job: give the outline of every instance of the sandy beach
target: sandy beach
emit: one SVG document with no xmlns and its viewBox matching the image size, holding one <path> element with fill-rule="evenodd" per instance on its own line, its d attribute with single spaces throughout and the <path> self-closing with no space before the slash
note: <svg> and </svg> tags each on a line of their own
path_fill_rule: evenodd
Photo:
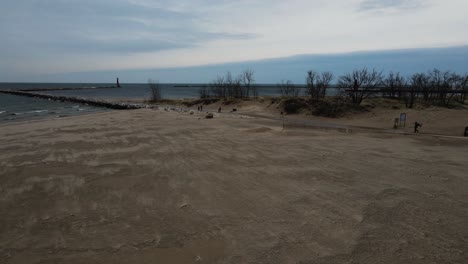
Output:
<svg viewBox="0 0 468 264">
<path fill-rule="evenodd" d="M 147 109 L 109 112 L 78 117 L 0 125 L 0 263 L 331 263 L 468 263 L 468 140 L 464 138 L 352 131 L 347 133 L 332 129 L 284 128 L 279 120 L 241 115 L 255 112 L 255 106 L 241 108 L 241 114 L 215 114 L 214 119 L 205 119 L 203 115 Z M 460 121 L 466 120 L 466 110 L 434 110 L 413 113 L 411 120 L 426 118 L 423 132 L 459 136 Z M 391 128 L 391 120 L 400 110 L 367 113 L 334 121 L 342 124 Z"/>
</svg>

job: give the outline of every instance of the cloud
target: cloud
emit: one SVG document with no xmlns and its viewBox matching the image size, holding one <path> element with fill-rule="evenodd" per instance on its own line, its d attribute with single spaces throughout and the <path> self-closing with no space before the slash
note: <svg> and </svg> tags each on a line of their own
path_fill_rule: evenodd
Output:
<svg viewBox="0 0 468 264">
<path fill-rule="evenodd" d="M 314 53 L 320 54 L 372 50 L 454 46 L 468 44 L 468 35 L 462 33 L 468 26 L 468 19 L 465 11 L 468 7 L 467 0 L 385 0 L 381 1 L 371 0 L 235 0 L 17 0 L 0 0 L 0 69 L 11 73 L 28 75 L 46 73 L 153 68 L 182 67 L 262 59 Z"/>
<path fill-rule="evenodd" d="M 45 1 L 31 0 L 19 0 L 15 1 L 7 0 L 0 4 L 0 34 L 7 37 L 7 41 L 0 44 L 1 52 L 9 51 L 9 56 L 13 53 L 28 53 L 47 52 L 64 53 L 69 52 L 80 53 L 134 53 L 157 52 L 166 50 L 193 47 L 209 41 L 224 39 L 242 40 L 256 38 L 256 34 L 212 31 L 205 30 L 198 26 L 201 17 L 193 12 L 164 8 L 164 5 L 149 5 L 134 1 L 124 0 L 104 0 L 96 1 L 86 0 L 78 1 L 56 0 Z"/>
<path fill-rule="evenodd" d="M 268 83 L 272 84 L 283 80 L 291 80 L 297 84 L 303 84 L 307 70 L 332 71 L 336 77 L 362 67 L 374 68 L 387 72 L 391 71 L 400 72 L 404 77 L 415 73 L 428 71 L 436 67 L 442 70 L 450 70 L 461 74 L 465 73 L 468 57 L 468 46 L 447 48 L 392 50 L 369 52 L 359 52 L 340 54 L 316 55 L 301 55 L 289 57 L 233 63 L 177 68 L 155 69 L 154 68 L 133 70 L 79 72 L 45 76 L 40 79 L 35 79 L 40 81 L 57 80 L 64 82 L 77 82 L 81 80 L 87 80 L 91 82 L 108 82 L 114 79 L 117 74 L 122 82 L 131 83 L 145 82 L 150 76 L 156 78 L 163 83 L 171 83 L 175 82 L 186 83 L 208 83 L 217 76 L 230 71 L 235 75 L 246 69 L 252 69 L 255 73 L 256 83 Z"/>
<path fill-rule="evenodd" d="M 358 9 L 361 11 L 375 11 L 404 10 L 416 9 L 424 7 L 425 5 L 422 0 L 363 0 L 359 5 Z"/>
</svg>

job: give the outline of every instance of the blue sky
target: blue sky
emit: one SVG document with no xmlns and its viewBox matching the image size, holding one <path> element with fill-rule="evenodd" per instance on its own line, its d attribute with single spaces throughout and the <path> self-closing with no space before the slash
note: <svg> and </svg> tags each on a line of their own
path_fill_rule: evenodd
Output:
<svg viewBox="0 0 468 264">
<path fill-rule="evenodd" d="M 145 82 L 143 75 L 160 75 L 164 73 L 204 68 L 202 76 L 194 76 L 197 82 L 211 78 L 227 67 L 260 67 L 262 61 L 270 59 L 269 65 L 285 62 L 279 58 L 295 58 L 299 55 L 312 54 L 332 59 L 338 66 L 336 56 L 361 51 L 376 55 L 375 51 L 460 47 L 468 45 L 468 19 L 465 14 L 468 9 L 468 0 L 427 1 L 421 0 L 272 0 L 268 1 L 252 0 L 227 1 L 223 0 L 45 0 L 1 0 L 0 5 L 0 81 L 89 81 L 106 81 L 105 74 L 129 76 L 132 82 Z M 452 48 L 459 53 L 441 59 L 446 67 L 459 70 L 463 67 L 457 58 L 466 54 L 466 49 Z M 181 78 L 174 74 L 169 78 L 165 76 L 146 76 L 168 81 L 186 81 L 187 77 Z M 280 77 L 284 79 L 297 78 L 295 74 L 285 69 Z M 424 64 L 412 60 L 416 71 Z M 104 73 L 102 78 L 97 77 L 99 73 Z M 375 66 L 389 67 L 385 64 Z"/>
</svg>

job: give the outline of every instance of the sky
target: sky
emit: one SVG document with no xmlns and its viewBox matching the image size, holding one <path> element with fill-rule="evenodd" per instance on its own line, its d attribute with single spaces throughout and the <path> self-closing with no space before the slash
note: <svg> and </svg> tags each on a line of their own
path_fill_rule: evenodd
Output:
<svg viewBox="0 0 468 264">
<path fill-rule="evenodd" d="M 468 0 L 309 0 L 239 0 L 235 1 L 215 0 L 0 0 L 0 81 L 90 81 L 106 81 L 96 75 L 100 73 L 129 76 L 133 82 L 146 82 L 141 76 L 134 73 L 163 73 L 167 70 L 205 69 L 202 76 L 194 79 L 202 81 L 219 73 L 217 65 L 242 65 L 246 67 L 260 65 L 266 60 L 272 63 L 282 63 L 281 58 L 296 58 L 302 56 L 313 59 L 310 55 L 335 57 L 339 55 L 355 54 L 383 52 L 413 50 L 436 48 L 455 49 L 461 56 L 466 55 L 466 49 L 458 49 L 468 45 L 468 15 Z M 165 82 L 183 82 L 188 78 L 174 75 L 170 78 L 155 76 Z M 451 56 L 443 59 L 448 68 L 464 68 L 458 60 L 450 66 L 449 58 L 458 59 L 451 52 Z M 282 77 L 286 79 L 290 77 L 286 72 Z"/>
</svg>

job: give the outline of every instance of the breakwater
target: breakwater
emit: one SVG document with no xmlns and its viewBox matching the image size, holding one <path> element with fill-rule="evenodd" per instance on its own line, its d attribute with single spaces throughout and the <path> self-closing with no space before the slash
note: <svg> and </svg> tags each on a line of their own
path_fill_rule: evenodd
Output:
<svg viewBox="0 0 468 264">
<path fill-rule="evenodd" d="M 106 89 L 119 88 L 115 86 L 101 86 L 99 87 L 72 87 L 66 88 L 68 87 L 60 88 L 44 88 L 26 89 L 21 89 L 16 91 L 30 92 L 34 92 L 51 91 L 61 91 L 78 90 L 82 90 L 101 89 Z"/>
<path fill-rule="evenodd" d="M 66 102 L 70 102 L 107 108 L 121 110 L 138 109 L 147 107 L 146 105 L 136 104 L 117 102 L 112 102 L 101 100 L 77 97 L 62 96 L 37 93 L 23 91 L 1 90 L 0 89 L 0 93 L 22 96 L 37 98 L 57 101 Z"/>
</svg>

